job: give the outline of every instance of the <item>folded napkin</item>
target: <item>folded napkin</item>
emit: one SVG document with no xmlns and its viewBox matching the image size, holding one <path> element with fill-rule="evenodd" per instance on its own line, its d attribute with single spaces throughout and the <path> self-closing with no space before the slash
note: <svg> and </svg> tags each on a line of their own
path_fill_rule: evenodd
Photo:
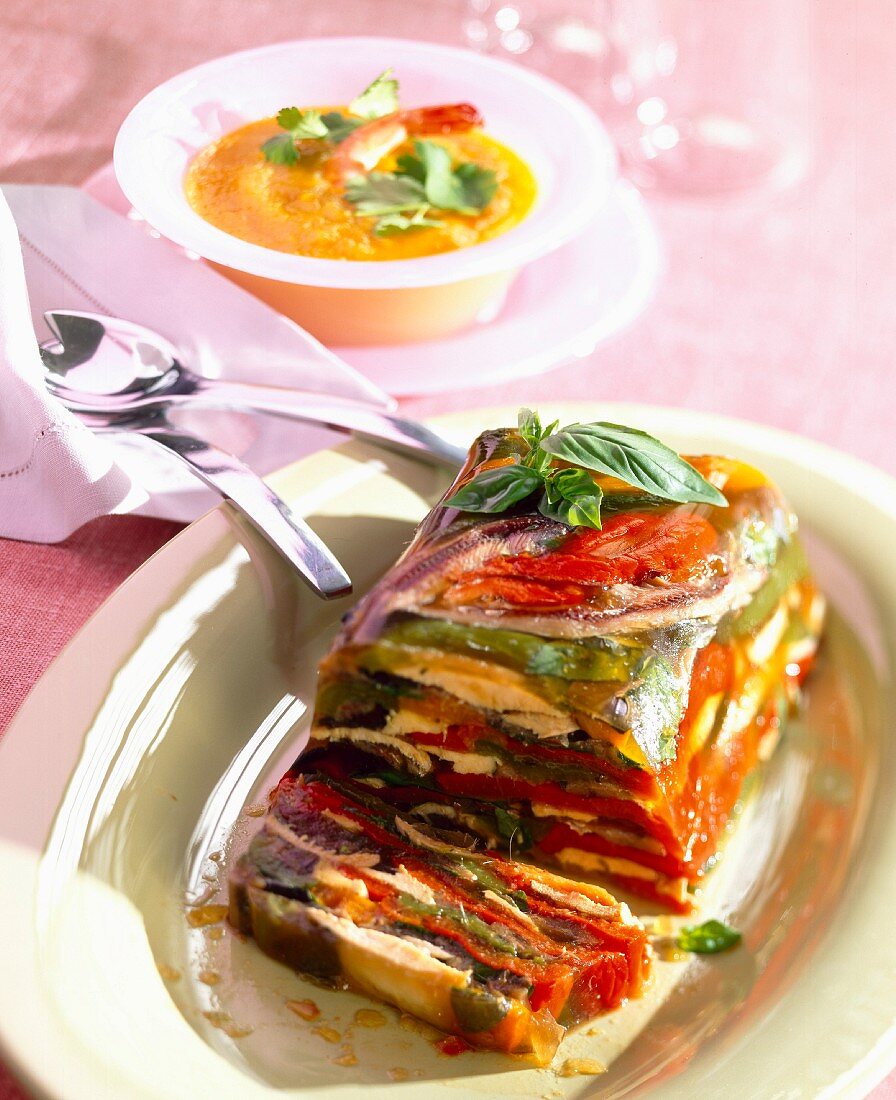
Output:
<svg viewBox="0 0 896 1100">
<path fill-rule="evenodd" d="M 0 536 L 46 541 L 62 539 L 82 523 L 102 513 L 132 511 L 187 522 L 204 513 L 220 499 L 174 459 L 142 438 L 123 434 L 94 438 L 45 392 L 34 332 L 50 335 L 42 317 L 45 309 L 64 308 L 104 313 L 147 326 L 175 344 L 185 364 L 198 373 L 236 381 L 263 382 L 381 408 L 393 408 L 396 402 L 300 328 L 131 216 L 124 216 L 75 187 L 4 184 L 0 190 Z M 230 410 L 189 409 L 173 414 L 178 426 L 239 457 L 262 476 L 343 437 L 315 426 Z"/>
<path fill-rule="evenodd" d="M 132 509 L 141 493 L 132 488 L 131 479 L 116 465 L 111 448 L 82 425 L 47 393 L 43 381 L 43 370 L 31 318 L 18 233 L 9 206 L 0 191 L 0 537 L 43 542 L 59 542 L 89 520 L 103 514 Z"/>
</svg>

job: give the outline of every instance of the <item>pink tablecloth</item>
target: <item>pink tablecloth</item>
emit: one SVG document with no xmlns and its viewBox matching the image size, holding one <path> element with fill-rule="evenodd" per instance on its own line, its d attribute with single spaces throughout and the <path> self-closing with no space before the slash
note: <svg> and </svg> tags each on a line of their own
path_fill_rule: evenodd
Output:
<svg viewBox="0 0 896 1100">
<path fill-rule="evenodd" d="M 405 402 L 406 411 L 419 416 L 471 405 L 581 397 L 644 400 L 735 414 L 802 432 L 896 471 L 892 441 L 896 328 L 892 303 L 896 246 L 896 147 L 892 140 L 888 104 L 895 89 L 896 26 L 887 0 L 812 0 L 816 16 L 815 109 L 821 128 L 818 164 L 809 182 L 769 203 L 718 205 L 655 200 L 652 205 L 668 254 L 669 272 L 650 311 L 631 329 L 588 359 L 517 387 L 504 386 Z M 327 4 L 301 5 L 274 0 L 161 0 L 141 5 L 99 0 L 3 0 L 0 10 L 0 181 L 78 183 L 109 158 L 114 131 L 129 106 L 158 81 L 195 62 L 242 47 L 313 33 L 386 33 L 456 42 L 460 20 L 455 4 L 431 0 L 328 0 Z M 175 525 L 134 518 L 99 520 L 56 548 L 0 542 L 0 731 L 42 670 L 106 594 L 177 530 Z M 0 1100 L 21 1100 L 22 1094 L 0 1068 Z M 896 1074 L 873 1094 L 877 1100 L 896 1097 Z"/>
</svg>

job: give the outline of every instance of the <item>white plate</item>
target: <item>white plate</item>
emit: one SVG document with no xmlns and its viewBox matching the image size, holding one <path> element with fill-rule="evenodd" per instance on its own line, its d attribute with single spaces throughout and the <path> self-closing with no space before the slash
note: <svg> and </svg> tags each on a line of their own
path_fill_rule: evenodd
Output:
<svg viewBox="0 0 896 1100">
<path fill-rule="evenodd" d="M 665 1099 L 863 1096 L 896 1060 L 896 940 L 892 937 L 896 856 L 896 711 L 892 683 L 896 646 L 896 582 L 890 561 L 896 538 L 896 483 L 882 473 L 818 444 L 756 425 L 677 410 L 592 405 L 542 409 L 548 417 L 635 422 L 681 448 L 729 451 L 761 465 L 780 482 L 810 531 L 813 565 L 834 606 L 824 656 L 809 688 L 807 710 L 776 754 L 706 890 L 704 910 L 724 915 L 744 932 L 744 945 L 727 956 L 661 965 L 646 996 L 565 1041 L 561 1057 L 592 1056 L 610 1064 L 602 1078 L 565 1078 L 495 1054 L 439 1057 L 425 1038 L 392 1024 L 371 1032 L 350 1024 L 362 997 L 319 991 L 230 933 L 217 941 L 186 923 L 185 895 L 220 890 L 233 849 L 259 822 L 243 810 L 256 805 L 294 756 L 303 736 L 317 662 L 347 604 L 316 602 L 260 541 L 219 508 L 183 532 L 120 588 L 48 670 L 0 742 L 0 973 L 0 1035 L 5 1054 L 39 1095 L 68 1100 L 363 1098 L 478 1096 L 557 1097 L 660 1095 Z M 442 485 L 436 472 L 351 443 L 307 458 L 275 479 L 277 487 L 335 548 L 363 592 L 392 561 Z M 285 1008 L 287 998 L 315 998 L 343 1037 L 336 1047 Z M 449 418 L 439 425 L 458 440 L 512 416 L 505 410 Z M 357 1053 L 357 1065 L 334 1065 L 344 1041 Z M 389 1078 L 395 1067 L 416 1073 L 405 1085 Z M 163 980 L 157 965 L 180 970 L 179 980 Z M 222 980 L 209 986 L 199 972 L 211 967 Z"/>
<path fill-rule="evenodd" d="M 387 392 L 397 397 L 475 388 L 549 371 L 576 357 L 588 356 L 602 343 L 629 325 L 649 305 L 662 269 L 661 250 L 643 199 L 632 185 L 619 181 L 598 216 L 580 236 L 551 254 L 527 266 L 515 282 L 497 314 L 452 337 L 439 342 L 367 348 L 335 346 L 334 351 Z M 130 206 L 118 187 L 111 164 L 89 177 L 83 186 L 93 197 L 125 215 Z M 264 434 L 264 453 L 252 451 L 247 460 L 263 473 L 270 469 L 271 456 L 279 456 L 279 466 L 290 456 L 288 430 L 281 425 Z"/>
</svg>

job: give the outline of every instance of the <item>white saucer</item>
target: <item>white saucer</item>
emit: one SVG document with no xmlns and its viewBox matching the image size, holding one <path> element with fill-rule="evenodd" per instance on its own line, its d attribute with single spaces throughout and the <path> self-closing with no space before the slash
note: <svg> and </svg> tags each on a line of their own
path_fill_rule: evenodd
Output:
<svg viewBox="0 0 896 1100">
<path fill-rule="evenodd" d="M 610 198 L 587 231 L 562 248 L 525 268 L 513 285 L 497 315 L 443 341 L 396 346 L 333 348 L 336 352 L 384 390 L 397 397 L 469 389 L 542 373 L 574 358 L 590 355 L 597 346 L 630 324 L 650 302 L 662 265 L 657 237 L 642 197 L 632 185 L 619 180 Z M 117 185 L 111 163 L 90 177 L 83 186 L 94 198 L 126 215 L 130 206 Z"/>
</svg>

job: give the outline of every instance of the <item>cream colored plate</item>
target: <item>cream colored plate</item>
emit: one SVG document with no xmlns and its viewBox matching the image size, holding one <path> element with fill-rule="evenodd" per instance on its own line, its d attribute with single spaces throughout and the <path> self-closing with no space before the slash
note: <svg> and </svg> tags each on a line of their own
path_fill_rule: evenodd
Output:
<svg viewBox="0 0 896 1100">
<path fill-rule="evenodd" d="M 565 1041 L 559 1058 L 595 1058 L 610 1067 L 601 1077 L 561 1077 L 521 1060 L 474 1053 L 451 1059 L 437 1054 L 427 1037 L 399 1026 L 390 1008 L 386 1026 L 369 1030 L 352 1022 L 363 998 L 316 989 L 232 935 L 189 926 L 186 902 L 220 890 L 232 852 L 259 823 L 251 814 L 302 743 L 317 663 L 347 605 L 317 602 L 266 548 L 220 508 L 185 530 L 117 591 L 44 675 L 0 744 L 0 1033 L 4 1052 L 38 1094 L 67 1100 L 327 1097 L 579 1096 L 747 1097 L 862 1096 L 896 1060 L 896 939 L 894 933 L 896 846 L 896 712 L 891 681 L 896 644 L 896 483 L 881 473 L 809 441 L 745 423 L 674 410 L 590 405 L 542 410 L 565 419 L 610 419 L 642 426 L 686 451 L 719 450 L 754 460 L 780 482 L 810 531 L 812 561 L 836 611 L 804 716 L 786 735 L 705 893 L 703 912 L 723 916 L 744 931 L 744 946 L 724 956 L 661 964 L 648 996 Z M 396 557 L 445 481 L 430 469 L 354 443 L 308 458 L 279 475 L 275 485 L 335 548 L 363 593 Z M 488 424 L 512 422 L 511 409 L 443 419 L 445 431 L 463 441 Z M 299 1019 L 284 1002 L 310 997 L 323 1009 L 317 1025 Z M 336 1044 L 314 1030 L 321 1023 L 340 1033 Z"/>
</svg>

